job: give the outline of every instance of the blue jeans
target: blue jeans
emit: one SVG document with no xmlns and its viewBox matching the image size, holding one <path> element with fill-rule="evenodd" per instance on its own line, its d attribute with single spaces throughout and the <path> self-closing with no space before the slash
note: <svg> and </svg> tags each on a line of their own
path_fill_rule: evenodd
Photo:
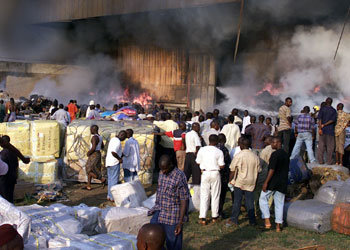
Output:
<svg viewBox="0 0 350 250">
<path fill-rule="evenodd" d="M 240 213 L 243 195 L 245 196 L 245 202 L 246 210 L 248 211 L 249 223 L 252 225 L 256 224 L 255 212 L 254 205 L 254 192 L 246 191 L 241 189 L 237 187 L 234 187 L 234 201 L 231 220 L 235 223 L 238 224 L 238 217 Z"/>
<path fill-rule="evenodd" d="M 130 182 L 138 179 L 138 176 L 136 171 L 133 172 L 127 169 L 123 169 L 124 171 L 124 181 L 126 182 Z"/>
<path fill-rule="evenodd" d="M 291 159 L 292 159 L 296 158 L 299 154 L 303 143 L 305 143 L 310 163 L 312 163 L 316 161 L 313 150 L 313 141 L 311 132 L 302 132 L 304 133 L 299 133 L 294 147 L 291 155 Z"/>
<path fill-rule="evenodd" d="M 272 191 L 268 190 L 265 192 L 262 191 L 260 196 L 259 203 L 260 209 L 262 213 L 262 218 L 265 219 L 270 218 L 269 201 L 270 197 L 273 195 L 274 202 L 275 208 L 275 222 L 281 224 L 283 223 L 283 212 L 284 206 L 285 194 L 282 193 L 277 191 Z"/>
<path fill-rule="evenodd" d="M 108 183 L 108 191 L 107 198 L 111 200 L 114 200 L 113 195 L 112 197 L 111 190 L 112 186 L 117 185 L 119 180 L 120 172 L 120 164 L 118 164 L 113 166 L 109 166 L 107 167 Z"/>
<path fill-rule="evenodd" d="M 160 224 L 162 227 L 165 233 L 166 237 L 166 245 L 167 249 L 172 250 L 181 250 L 182 248 L 183 234 L 183 230 L 179 235 L 175 235 L 175 233 L 176 225 L 171 225 L 163 224 L 158 222 L 159 213 L 161 212 L 157 211 L 156 211 L 153 216 L 150 222 L 152 224 Z"/>
</svg>

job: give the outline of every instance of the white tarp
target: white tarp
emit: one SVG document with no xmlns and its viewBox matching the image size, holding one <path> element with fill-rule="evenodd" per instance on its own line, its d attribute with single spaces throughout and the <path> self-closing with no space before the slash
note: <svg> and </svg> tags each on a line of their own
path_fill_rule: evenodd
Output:
<svg viewBox="0 0 350 250">
<path fill-rule="evenodd" d="M 142 202 L 142 206 L 146 208 L 151 209 L 155 206 L 156 198 L 156 193 L 154 194 L 144 201 Z"/>
<path fill-rule="evenodd" d="M 16 207 L 12 204 L 0 196 L 0 225 L 7 224 L 9 224 L 15 226 L 18 232 L 23 238 L 24 242 L 27 242 L 29 235 L 31 227 L 31 218 Z"/>
<path fill-rule="evenodd" d="M 80 222 L 83 228 L 83 230 L 81 231 L 88 233 L 92 233 L 97 225 L 98 219 L 98 213 L 102 210 L 96 207 L 89 207 L 85 204 L 81 204 L 77 206 L 72 207 L 66 206 L 62 204 L 57 203 L 50 206 L 49 207 L 49 208 L 59 212 L 66 213 L 72 216 Z"/>
<path fill-rule="evenodd" d="M 122 207 L 133 208 L 140 207 L 142 206 L 142 202 L 146 200 L 147 196 L 143 187 L 140 181 L 136 180 L 134 181 L 116 185 L 111 188 L 111 192 L 113 196 L 115 203 L 117 207 Z"/>
<path fill-rule="evenodd" d="M 40 236 L 42 232 L 47 232 L 52 234 L 65 235 L 80 234 L 82 231 L 82 227 L 81 223 L 72 216 L 66 213 L 56 211 L 47 207 L 43 207 L 35 204 L 35 205 L 26 206 L 18 207 L 18 209 L 27 214 L 32 220 L 31 232 Z"/>
<path fill-rule="evenodd" d="M 115 231 L 123 232 L 125 233 L 138 235 L 137 234 L 140 228 L 145 224 L 150 222 L 151 217 L 147 216 L 148 209 L 144 208 L 134 208 L 116 207 L 112 207 L 114 208 L 109 208 L 101 210 L 99 214 L 98 221 L 98 225 L 95 230 L 100 233 L 107 233 Z"/>
</svg>

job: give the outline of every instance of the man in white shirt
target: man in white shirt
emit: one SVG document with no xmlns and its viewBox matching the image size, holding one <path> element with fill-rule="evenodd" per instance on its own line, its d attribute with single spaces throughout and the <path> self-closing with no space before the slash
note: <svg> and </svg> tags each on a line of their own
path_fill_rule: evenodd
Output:
<svg viewBox="0 0 350 250">
<path fill-rule="evenodd" d="M 224 126 L 221 132 L 222 133 L 226 136 L 226 140 L 227 140 L 225 145 L 228 149 L 230 151 L 238 145 L 238 141 L 241 136 L 240 130 L 238 126 L 234 123 L 234 119 L 235 119 L 233 115 L 229 115 L 228 118 L 228 124 L 224 125 Z"/>
<path fill-rule="evenodd" d="M 197 164 L 199 164 L 202 172 L 202 176 L 200 194 L 200 224 L 205 225 L 207 212 L 209 208 L 209 202 L 211 199 L 212 221 L 215 222 L 219 216 L 219 207 L 221 187 L 221 179 L 219 170 L 225 168 L 224 156 L 223 152 L 215 146 L 218 144 L 218 136 L 213 134 L 209 136 L 209 145 L 204 147 L 199 150 L 196 160 Z"/>
<path fill-rule="evenodd" d="M 210 125 L 213 120 L 213 114 L 211 112 L 207 112 L 206 115 L 206 120 L 201 123 L 202 128 L 201 132 L 203 136 L 204 134 L 204 133 L 210 129 Z"/>
<path fill-rule="evenodd" d="M 107 200 L 113 201 L 113 197 L 111 193 L 111 187 L 118 184 L 120 172 L 120 164 L 123 163 L 122 156 L 122 149 L 121 142 L 125 140 L 127 136 L 126 131 L 123 130 L 119 132 L 118 136 L 115 137 L 110 140 L 108 147 L 106 158 L 106 164 L 108 179 L 108 189 Z"/>
<path fill-rule="evenodd" d="M 215 121 L 212 121 L 210 125 L 210 129 L 204 132 L 203 137 L 204 140 L 206 145 L 209 145 L 209 139 L 210 135 L 214 134 L 215 135 L 219 135 L 220 133 L 220 126 L 218 122 L 219 121 L 213 120 Z"/>
<path fill-rule="evenodd" d="M 185 137 L 186 151 L 185 166 L 184 171 L 188 182 L 190 178 L 192 175 L 192 184 L 195 185 L 200 185 L 201 177 L 201 172 L 199 167 L 196 162 L 196 157 L 199 150 L 202 145 L 200 139 L 199 135 L 200 127 L 199 123 L 193 123 L 191 131 L 187 133 Z"/>
<path fill-rule="evenodd" d="M 133 138 L 133 133 L 134 133 L 132 129 L 127 129 L 126 132 L 128 140 L 126 141 L 123 152 L 123 164 L 122 164 L 124 172 L 124 181 L 126 182 L 130 182 L 137 179 L 138 177 L 137 173 L 140 169 L 140 150 L 138 141 Z"/>
<path fill-rule="evenodd" d="M 87 118 L 85 119 L 90 120 L 99 120 L 101 117 L 98 111 L 95 109 L 95 105 L 90 105 L 90 110 L 88 114 L 87 112 Z"/>
<path fill-rule="evenodd" d="M 245 134 L 245 129 L 250 123 L 251 125 L 250 118 L 248 110 L 245 110 L 244 113 L 242 128 L 242 132 L 240 133 Z"/>
<path fill-rule="evenodd" d="M 92 99 L 89 103 L 89 105 L 86 111 L 86 117 L 88 117 L 91 110 L 91 105 L 95 105 L 95 103 Z"/>
<path fill-rule="evenodd" d="M 51 116 L 51 120 L 55 120 L 61 124 L 65 127 L 69 124 L 69 120 L 70 120 L 68 113 L 62 108 L 64 108 L 63 104 L 60 104 L 59 106 L 59 110 L 58 110 Z"/>
<path fill-rule="evenodd" d="M 242 125 L 242 120 L 239 116 L 238 113 L 239 113 L 238 109 L 234 108 L 231 113 L 234 117 L 234 123 L 240 126 Z"/>
</svg>

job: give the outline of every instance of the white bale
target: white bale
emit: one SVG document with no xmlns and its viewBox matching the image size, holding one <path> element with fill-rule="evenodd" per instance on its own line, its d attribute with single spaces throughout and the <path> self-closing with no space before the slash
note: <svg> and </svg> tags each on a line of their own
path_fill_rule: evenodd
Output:
<svg viewBox="0 0 350 250">
<path fill-rule="evenodd" d="M 42 231 L 43 232 L 47 232 L 52 234 L 65 235 L 80 234 L 82 231 L 82 227 L 81 223 L 72 216 L 68 214 L 56 211 L 47 207 L 43 207 L 35 204 L 35 205 L 26 206 L 18 207 L 18 209 L 27 214 L 32 220 L 32 232 L 40 235 Z"/>
<path fill-rule="evenodd" d="M 24 245 L 24 249 L 27 250 L 31 250 L 44 249 L 48 248 L 48 240 L 49 236 L 45 235 L 38 235 L 31 233 L 29 236 L 28 242 Z"/>
<path fill-rule="evenodd" d="M 111 249 L 122 250 L 132 250 L 137 249 L 137 239 L 135 235 L 132 235 L 121 232 L 113 232 L 106 234 L 102 234 L 91 237 L 90 236 L 90 241 L 102 243 L 109 246 Z"/>
<path fill-rule="evenodd" d="M 340 203 L 350 203 L 350 179 L 348 179 L 348 180 L 344 182 L 344 184 L 340 187 L 338 192 L 337 195 L 335 203 L 337 204 Z"/>
<path fill-rule="evenodd" d="M 47 208 L 60 212 L 68 214 L 72 216 L 80 222 L 83 228 L 83 232 L 88 233 L 93 233 L 93 232 L 97 225 L 98 219 L 98 213 L 102 210 L 96 207 L 89 207 L 83 203 L 77 206 L 71 207 L 58 203 L 55 204 L 51 205 Z"/>
<path fill-rule="evenodd" d="M 7 224 L 9 224 L 15 226 L 19 234 L 22 236 L 25 243 L 28 241 L 29 234 L 31 229 L 31 218 L 12 204 L 0 196 L 0 225 Z"/>
<path fill-rule="evenodd" d="M 328 181 L 328 182 L 321 186 L 321 187 L 317 192 L 314 198 L 316 200 L 329 204 L 335 204 L 336 200 L 339 190 L 342 186 L 345 183 L 342 181 Z"/>
<path fill-rule="evenodd" d="M 130 234 L 137 234 L 140 228 L 145 224 L 150 223 L 150 218 L 151 217 L 147 216 L 148 210 L 147 208 L 134 208 L 116 207 L 112 207 L 114 208 L 109 208 L 101 210 L 99 214 L 98 221 L 98 225 L 95 230 L 99 233 L 107 233 L 117 231 Z"/>
<path fill-rule="evenodd" d="M 136 180 L 131 182 L 116 185 L 111 188 L 111 192 L 114 200 L 117 207 L 122 207 L 133 208 L 140 207 L 142 206 L 142 202 L 146 200 L 147 196 L 143 187 L 140 181 Z"/>
<path fill-rule="evenodd" d="M 144 201 L 142 202 L 142 206 L 146 208 L 151 209 L 155 206 L 156 198 L 156 193 L 154 194 Z"/>
<path fill-rule="evenodd" d="M 65 236 L 59 235 L 53 235 L 53 237 L 48 240 L 48 248 L 53 249 L 77 249 L 79 248 L 71 247 L 72 243 L 72 242 L 77 241 L 87 240 L 90 238 L 86 235 L 82 234 L 76 234 L 74 235 L 69 235 Z"/>
</svg>

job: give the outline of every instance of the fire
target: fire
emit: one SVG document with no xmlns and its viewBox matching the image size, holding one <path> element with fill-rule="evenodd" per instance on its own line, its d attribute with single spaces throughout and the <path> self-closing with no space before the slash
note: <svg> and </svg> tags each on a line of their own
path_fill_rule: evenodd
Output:
<svg viewBox="0 0 350 250">
<path fill-rule="evenodd" d="M 130 94 L 129 88 L 125 88 L 125 89 L 123 92 L 123 96 L 120 96 L 116 99 L 120 102 L 132 103 L 136 103 L 142 105 L 142 106 L 146 106 L 151 104 L 153 99 L 152 98 L 147 92 L 143 92 L 137 96 L 132 96 L 134 95 Z"/>
<path fill-rule="evenodd" d="M 271 83 L 266 83 L 262 89 L 258 92 L 257 91 L 256 96 L 258 96 L 262 94 L 263 92 L 267 92 L 271 94 L 273 96 L 279 95 L 282 91 L 283 91 L 284 87 L 283 85 L 276 87 Z"/>
<path fill-rule="evenodd" d="M 318 93 L 321 89 L 322 88 L 318 85 L 314 88 L 313 93 Z"/>
</svg>

